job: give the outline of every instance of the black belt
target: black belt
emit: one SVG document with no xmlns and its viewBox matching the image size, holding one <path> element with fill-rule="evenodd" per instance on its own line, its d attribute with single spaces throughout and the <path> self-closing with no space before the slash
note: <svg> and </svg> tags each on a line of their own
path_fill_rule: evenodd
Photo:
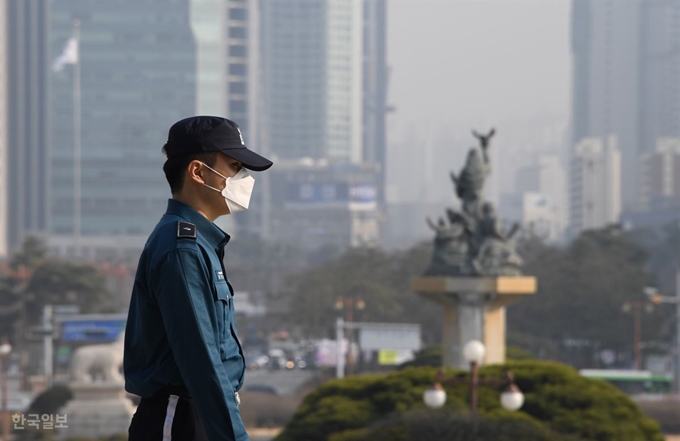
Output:
<svg viewBox="0 0 680 441">
<path fill-rule="evenodd" d="M 174 395 L 179 396 L 185 398 L 191 398 L 191 395 L 188 389 L 185 385 L 168 385 L 155 394 L 153 398 L 160 397 L 166 397 L 170 395 Z"/>
<path fill-rule="evenodd" d="M 191 395 L 187 387 L 183 385 L 167 385 L 153 396 L 151 400 L 160 398 L 165 399 L 169 396 L 174 395 L 184 398 L 192 399 Z M 240 397 L 238 392 L 234 393 L 237 406 L 241 405 L 240 404 Z"/>
</svg>

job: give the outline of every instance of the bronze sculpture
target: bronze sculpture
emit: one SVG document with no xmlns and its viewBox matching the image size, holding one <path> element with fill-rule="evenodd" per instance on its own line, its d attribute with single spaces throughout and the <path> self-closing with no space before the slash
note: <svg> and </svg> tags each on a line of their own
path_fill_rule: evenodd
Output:
<svg viewBox="0 0 680 441">
<path fill-rule="evenodd" d="M 426 272 L 429 276 L 513 276 L 521 274 L 522 261 L 515 251 L 511 239 L 520 227 L 516 223 L 509 231 L 504 232 L 491 203 L 483 199 L 484 182 L 491 171 L 488 149 L 496 130 L 492 129 L 487 135 L 481 135 L 474 131 L 472 133 L 479 140 L 480 146 L 471 148 L 464 167 L 458 177 L 454 172 L 450 173 L 457 195 L 461 201 L 462 210 L 458 211 L 453 208 L 447 209 L 447 219 L 440 218 L 437 225 L 427 218 L 428 225 L 436 232 L 435 246 L 431 263 Z"/>
</svg>

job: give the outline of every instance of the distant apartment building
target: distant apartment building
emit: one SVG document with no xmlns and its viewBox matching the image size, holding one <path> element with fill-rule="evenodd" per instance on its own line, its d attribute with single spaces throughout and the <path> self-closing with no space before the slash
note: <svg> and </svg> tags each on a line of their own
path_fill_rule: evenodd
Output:
<svg viewBox="0 0 680 441">
<path fill-rule="evenodd" d="M 163 0 L 144 1 L 122 0 L 102 2 L 87 2 L 76 0 L 45 2 L 50 5 L 50 51 L 54 57 L 61 53 L 67 40 L 72 36 L 74 19 L 80 22 L 79 60 L 81 75 L 81 135 L 82 155 L 80 159 L 82 173 L 81 220 L 82 246 L 93 253 L 112 247 L 141 249 L 145 239 L 165 209 L 170 193 L 161 168 L 165 158 L 161 153 L 170 125 L 182 118 L 196 114 L 196 46 L 190 21 L 189 0 L 168 2 Z M 74 82 L 72 65 L 51 74 L 50 115 L 51 119 L 50 242 L 63 254 L 73 253 L 74 217 Z"/>
<path fill-rule="evenodd" d="M 570 235 L 577 235 L 581 230 L 598 228 L 620 221 L 621 209 L 621 156 L 615 135 L 606 138 L 596 137 L 583 139 L 575 146 L 571 165 L 570 188 Z"/>
<path fill-rule="evenodd" d="M 0 120 L 0 138 L 4 138 L 5 142 L 2 179 L 4 192 L 2 214 L 7 233 L 7 250 L 15 250 L 29 234 L 44 234 L 49 226 L 50 167 L 49 140 L 50 121 L 49 100 L 49 2 L 41 0 L 3 0 L 0 4 L 0 22 L 5 29 L 0 34 L 0 52 L 6 67 L 1 71 L 4 93 L 0 92 L 4 115 Z"/>
<path fill-rule="evenodd" d="M 672 224 L 676 225 L 680 220 L 680 137 L 657 139 L 655 150 L 644 154 L 641 158 L 641 191 L 642 203 L 639 209 L 625 211 L 622 215 L 622 221 L 627 228 L 645 228 L 655 231 L 661 231 Z"/>
<path fill-rule="evenodd" d="M 542 155 L 537 158 L 533 164 L 518 168 L 515 174 L 515 186 L 513 192 L 504 193 L 501 197 L 500 208 L 500 214 L 503 219 L 520 223 L 551 242 L 559 242 L 563 240 L 568 221 L 568 200 L 567 177 L 559 155 Z"/>
<path fill-rule="evenodd" d="M 662 138 L 657 141 L 656 151 L 644 154 L 642 158 L 642 188 L 643 206 L 646 211 L 670 206 L 680 208 L 680 138 Z"/>
</svg>

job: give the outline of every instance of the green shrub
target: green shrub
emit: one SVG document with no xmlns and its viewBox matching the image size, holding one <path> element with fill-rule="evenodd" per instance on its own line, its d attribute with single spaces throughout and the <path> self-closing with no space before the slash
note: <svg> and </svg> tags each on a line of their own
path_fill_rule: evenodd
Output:
<svg viewBox="0 0 680 441">
<path fill-rule="evenodd" d="M 521 361 L 534 360 L 535 358 L 530 352 L 524 349 L 517 347 L 511 346 L 506 349 L 506 357 L 507 361 Z"/>
<path fill-rule="evenodd" d="M 440 344 L 435 346 L 430 346 L 422 349 L 415 353 L 414 359 L 398 366 L 398 369 L 402 369 L 410 367 L 438 367 L 442 365 L 442 350 Z"/>
<path fill-rule="evenodd" d="M 502 378 L 504 370 L 509 369 L 515 374 L 516 382 L 525 394 L 525 403 L 521 411 L 514 413 L 503 410 L 499 402 L 500 390 L 482 385 L 479 390 L 479 414 L 487 426 L 503 431 L 536 429 L 535 437 L 527 440 L 553 439 L 551 432 L 587 441 L 664 441 L 656 423 L 644 415 L 638 406 L 625 395 L 606 382 L 582 377 L 574 370 L 562 364 L 549 362 L 525 361 L 480 368 L 480 378 Z M 420 422 L 433 412 L 417 413 L 426 409 L 422 400 L 422 394 L 433 382 L 437 369 L 423 367 L 402 369 L 385 375 L 354 376 L 341 380 L 332 380 L 308 395 L 277 441 L 303 440 L 308 441 L 354 441 L 370 435 L 372 430 L 382 430 L 378 439 L 388 441 L 401 441 L 408 431 L 405 427 L 419 427 Z M 438 414 L 450 429 L 464 431 L 465 422 L 459 418 L 466 413 L 469 394 L 467 380 L 454 387 L 446 386 L 448 398 L 444 409 L 448 419 Z M 448 379 L 455 377 L 467 378 L 467 372 L 446 370 L 443 375 Z M 394 432 L 395 438 L 388 438 L 385 431 Z"/>
<path fill-rule="evenodd" d="M 432 367 L 438 367 L 442 365 L 442 349 L 440 345 L 435 345 L 424 348 L 417 352 L 413 360 L 403 363 L 397 367 L 398 369 L 402 369 L 410 367 L 423 367 L 427 366 Z M 522 361 L 536 359 L 528 350 L 512 346 L 507 348 L 506 357 L 508 361 Z"/>
<path fill-rule="evenodd" d="M 455 414 L 447 411 L 418 410 L 392 416 L 376 424 L 369 430 L 363 432 L 343 432 L 344 437 L 336 437 L 342 441 L 370 441 L 378 439 L 382 441 L 414 441 L 418 440 L 437 441 L 514 441 L 518 440 L 527 441 L 561 441 L 561 438 L 539 423 L 522 418 L 491 419 L 485 418 L 474 419 L 466 415 Z M 332 441 L 337 438 L 331 437 Z"/>
<path fill-rule="evenodd" d="M 55 385 L 38 395 L 31 404 L 28 411 L 25 413 L 50 414 L 56 414 L 73 396 L 72 391 L 65 385 Z"/>
</svg>

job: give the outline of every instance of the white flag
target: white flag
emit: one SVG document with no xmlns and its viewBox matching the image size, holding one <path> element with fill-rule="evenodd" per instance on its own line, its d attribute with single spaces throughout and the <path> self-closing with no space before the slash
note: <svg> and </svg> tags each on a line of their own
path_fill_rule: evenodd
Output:
<svg viewBox="0 0 680 441">
<path fill-rule="evenodd" d="M 59 57 L 54 60 L 52 67 L 53 71 L 57 72 L 63 70 L 64 66 L 68 64 L 74 64 L 78 63 L 79 55 L 78 41 L 75 37 L 71 37 L 66 43 L 63 51 Z"/>
</svg>

